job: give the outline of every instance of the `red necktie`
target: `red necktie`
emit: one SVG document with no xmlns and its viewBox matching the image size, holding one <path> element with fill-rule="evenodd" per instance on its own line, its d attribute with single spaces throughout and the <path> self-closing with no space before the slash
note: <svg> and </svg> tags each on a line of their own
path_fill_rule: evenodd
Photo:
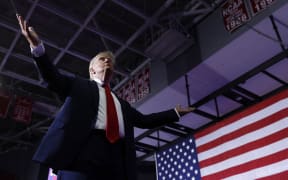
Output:
<svg viewBox="0 0 288 180">
<path fill-rule="evenodd" d="M 115 104 L 112 96 L 111 93 L 110 87 L 107 85 L 105 85 L 104 88 L 105 88 L 106 100 L 106 111 L 107 115 L 106 130 L 106 136 L 110 143 L 112 143 L 116 142 L 119 138 L 119 129 L 117 113 Z"/>
</svg>

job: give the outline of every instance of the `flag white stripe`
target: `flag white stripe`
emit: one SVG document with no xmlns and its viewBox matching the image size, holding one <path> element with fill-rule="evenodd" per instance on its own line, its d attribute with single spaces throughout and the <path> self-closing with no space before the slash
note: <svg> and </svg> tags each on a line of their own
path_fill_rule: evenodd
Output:
<svg viewBox="0 0 288 180">
<path fill-rule="evenodd" d="M 229 150 L 233 149 L 246 144 L 265 137 L 276 132 L 286 128 L 288 127 L 288 117 L 285 118 L 274 123 L 270 125 L 257 130 L 239 137 L 227 142 L 222 144 L 203 152 L 199 153 L 198 152 L 198 157 L 199 161 L 205 160 L 218 155 Z"/>
<path fill-rule="evenodd" d="M 276 153 L 282 150 L 287 149 L 288 145 L 288 138 L 286 138 L 272 144 L 259 148 L 255 150 L 244 153 L 238 156 L 233 157 L 215 164 L 202 168 L 201 169 L 201 175 L 203 176 L 207 176 L 207 175 L 216 173 L 232 167 L 234 167 L 257 159 L 260 158 Z"/>
<path fill-rule="evenodd" d="M 235 122 L 221 128 L 212 132 L 209 134 L 202 137 L 196 139 L 196 142 L 197 146 L 201 146 L 202 145 L 210 142 L 222 136 L 230 133 L 238 129 L 243 127 L 261 120 L 266 117 L 283 109 L 287 107 L 288 102 L 288 98 L 281 100 L 265 108 L 243 118 L 238 120 Z"/>
<path fill-rule="evenodd" d="M 272 164 L 258 168 L 248 171 L 244 173 L 239 174 L 225 178 L 225 180 L 229 180 L 250 179 L 254 179 L 261 178 L 273 175 L 274 174 L 280 173 L 288 170 L 288 159 L 285 159 L 285 160 L 277 162 L 277 163 Z"/>
<path fill-rule="evenodd" d="M 154 153 L 155 164 L 156 168 L 156 173 L 157 177 L 156 175 L 157 180 L 159 180 L 158 177 L 158 166 L 157 157 L 157 153 Z"/>
</svg>

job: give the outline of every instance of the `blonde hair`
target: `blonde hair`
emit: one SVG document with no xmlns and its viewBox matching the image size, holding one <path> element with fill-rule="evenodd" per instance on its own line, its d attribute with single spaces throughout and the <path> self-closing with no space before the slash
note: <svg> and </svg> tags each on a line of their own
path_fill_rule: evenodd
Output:
<svg viewBox="0 0 288 180">
<path fill-rule="evenodd" d="M 111 58 L 113 64 L 115 64 L 115 58 L 114 54 L 110 51 L 101 51 L 103 52 L 99 52 L 95 57 L 93 57 L 89 64 L 89 70 L 91 68 L 94 61 L 97 60 L 100 55 L 107 56 Z"/>
<path fill-rule="evenodd" d="M 93 75 L 90 70 L 92 68 L 93 64 L 97 59 L 98 61 L 99 56 L 103 56 L 111 58 L 113 64 L 115 64 L 115 58 L 114 54 L 110 51 L 104 51 L 100 52 L 95 56 L 92 58 L 89 64 L 89 73 L 90 79 L 91 79 Z"/>
</svg>

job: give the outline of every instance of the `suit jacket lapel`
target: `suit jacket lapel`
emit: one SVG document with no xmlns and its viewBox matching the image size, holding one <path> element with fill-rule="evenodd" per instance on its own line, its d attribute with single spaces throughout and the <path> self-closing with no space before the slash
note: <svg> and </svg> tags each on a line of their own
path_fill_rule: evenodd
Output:
<svg viewBox="0 0 288 180">
<path fill-rule="evenodd" d="M 92 101 L 91 107 L 92 105 L 92 107 L 95 111 L 94 120 L 91 125 L 93 127 L 95 123 L 98 111 L 99 101 L 99 90 L 98 86 L 96 82 L 92 80 L 91 79 L 88 83 L 91 97 L 92 99 L 91 103 Z"/>
<path fill-rule="evenodd" d="M 90 89 L 89 87 L 90 91 L 90 92 L 94 100 L 95 101 L 92 101 L 94 107 L 96 106 L 94 105 L 98 105 L 95 107 L 98 107 L 99 99 L 99 91 L 98 86 L 96 82 L 92 80 L 90 80 L 89 83 L 88 82 Z"/>
</svg>

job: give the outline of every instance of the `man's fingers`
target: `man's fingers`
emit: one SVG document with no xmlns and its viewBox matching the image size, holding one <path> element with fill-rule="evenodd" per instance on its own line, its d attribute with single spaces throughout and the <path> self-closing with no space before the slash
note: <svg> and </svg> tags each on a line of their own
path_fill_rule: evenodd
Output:
<svg viewBox="0 0 288 180">
<path fill-rule="evenodd" d="M 18 20 L 19 26 L 20 24 L 21 31 L 25 30 L 24 29 L 23 25 L 23 21 L 22 17 L 18 14 L 16 16 Z"/>
<path fill-rule="evenodd" d="M 38 36 L 37 34 L 32 27 L 28 26 L 28 24 L 26 20 L 24 20 L 22 16 L 18 14 L 16 14 L 17 19 L 21 29 L 21 31 L 24 36 L 29 43 L 31 47 L 32 46 L 33 47 L 38 45 L 40 41 Z"/>
<path fill-rule="evenodd" d="M 190 107 L 190 112 L 194 111 L 196 108 L 194 107 Z"/>
<path fill-rule="evenodd" d="M 16 14 L 21 30 L 23 35 L 26 36 L 28 35 L 27 22 L 28 21 L 25 21 L 22 17 L 22 16 L 17 14 L 17 16 Z"/>
<path fill-rule="evenodd" d="M 38 38 L 38 34 L 34 31 L 34 28 L 30 26 L 29 28 L 28 26 L 28 30 L 30 34 L 30 35 L 36 38 Z"/>
<path fill-rule="evenodd" d="M 27 21 L 23 19 L 24 18 L 20 15 L 18 14 L 16 15 L 21 29 L 23 35 L 25 36 L 29 36 L 29 32 L 28 25 Z"/>
<path fill-rule="evenodd" d="M 18 20 L 19 24 L 23 34 L 26 35 L 31 36 L 31 35 L 35 37 L 39 37 L 38 36 L 35 31 L 34 31 L 32 27 L 29 27 L 27 21 L 23 19 L 21 15 L 17 14 L 16 15 L 16 16 Z"/>
<path fill-rule="evenodd" d="M 38 35 L 34 29 L 33 27 L 28 27 L 28 31 L 30 31 L 28 33 L 31 38 L 33 42 L 33 45 L 38 45 L 40 40 L 39 41 L 39 36 Z"/>
<path fill-rule="evenodd" d="M 195 110 L 195 108 L 191 107 L 186 107 L 188 108 L 183 108 L 183 111 L 187 113 L 191 112 Z"/>
<path fill-rule="evenodd" d="M 19 22 L 22 32 L 24 32 L 28 29 L 26 29 L 27 23 L 22 17 L 23 16 L 19 16 L 20 21 Z"/>
<path fill-rule="evenodd" d="M 27 32 L 28 32 L 27 23 L 28 22 L 24 20 L 23 27 L 23 29 Z"/>
</svg>

